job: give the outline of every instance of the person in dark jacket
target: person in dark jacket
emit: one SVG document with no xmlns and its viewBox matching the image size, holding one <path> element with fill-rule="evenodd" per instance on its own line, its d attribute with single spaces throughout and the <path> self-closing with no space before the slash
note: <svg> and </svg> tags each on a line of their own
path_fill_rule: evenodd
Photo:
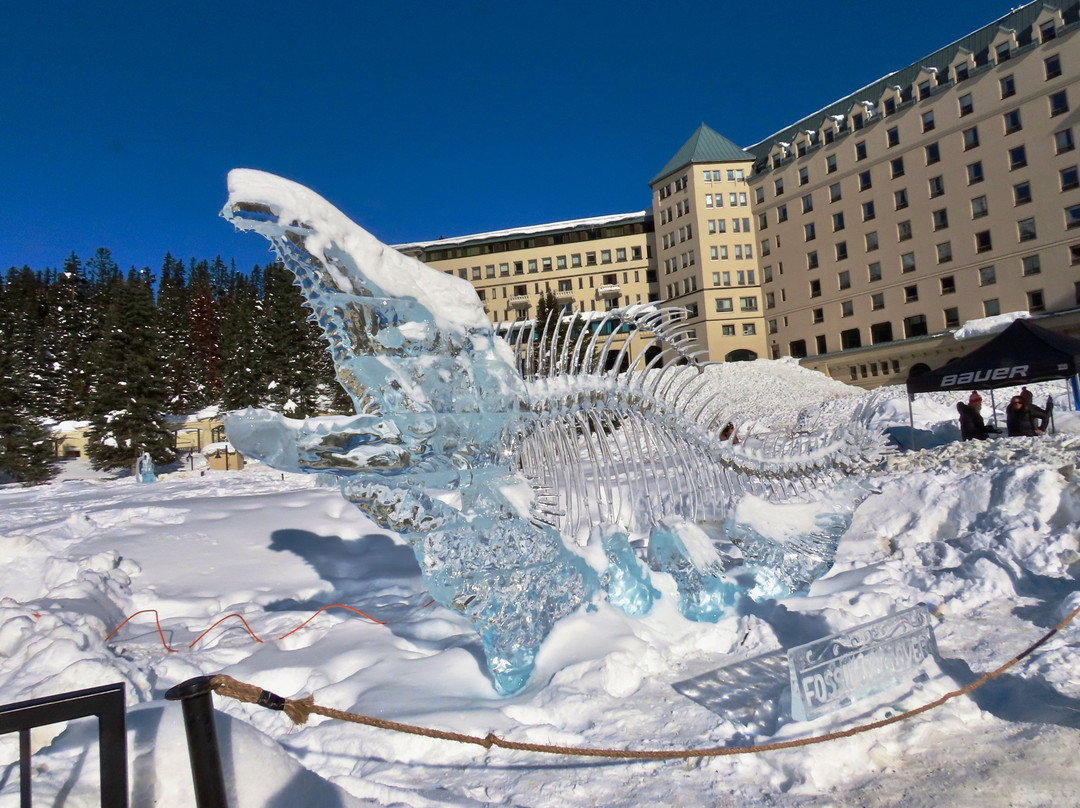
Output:
<svg viewBox="0 0 1080 808">
<path fill-rule="evenodd" d="M 1032 394 L 1024 387 L 1021 394 L 1013 397 L 1006 410 L 1006 420 L 1009 437 L 1026 436 L 1032 437 L 1044 434 L 1045 426 L 1049 416 L 1047 411 L 1032 403 Z"/>
<path fill-rule="evenodd" d="M 960 417 L 960 427 L 962 440 L 986 440 L 991 433 L 1000 433 L 999 429 L 986 425 L 981 413 L 982 398 L 977 391 L 973 391 L 967 403 L 958 401 L 956 406 Z"/>
</svg>

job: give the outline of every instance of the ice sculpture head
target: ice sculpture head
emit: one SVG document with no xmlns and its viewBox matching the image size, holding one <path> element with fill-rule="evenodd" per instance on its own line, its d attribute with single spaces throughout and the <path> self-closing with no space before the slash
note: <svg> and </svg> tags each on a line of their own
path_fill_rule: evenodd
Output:
<svg viewBox="0 0 1080 808">
<path fill-rule="evenodd" d="M 380 440 L 398 443 L 400 467 L 447 458 L 458 467 L 485 465 L 505 444 L 509 417 L 527 408 L 526 393 L 505 343 L 497 338 L 470 283 L 435 270 L 381 243 L 315 193 L 295 183 L 258 171 L 238 169 L 229 174 L 229 199 L 222 214 L 239 229 L 257 232 L 269 239 L 279 257 L 294 274 L 314 318 L 328 339 L 339 381 L 351 397 L 358 414 L 378 416 L 384 428 Z"/>
</svg>

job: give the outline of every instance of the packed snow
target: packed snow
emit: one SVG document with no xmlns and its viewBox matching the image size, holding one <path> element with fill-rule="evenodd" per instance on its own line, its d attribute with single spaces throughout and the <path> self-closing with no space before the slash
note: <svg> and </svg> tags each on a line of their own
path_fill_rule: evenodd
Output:
<svg viewBox="0 0 1080 808">
<path fill-rule="evenodd" d="M 240 472 L 158 469 L 158 482 L 141 484 L 130 476 L 83 475 L 81 461 L 67 461 L 58 481 L 34 488 L 0 487 L 0 701 L 8 703 L 121 681 L 127 686 L 129 778 L 133 805 L 194 805 L 180 705 L 163 700 L 166 689 L 193 676 L 224 673 L 293 699 L 312 694 L 319 705 L 439 729 L 527 742 L 633 750 L 701 749 L 797 739 L 852 727 L 925 704 L 1004 663 L 1038 639 L 1079 604 L 1080 542 L 1080 417 L 1070 409 L 1063 383 L 1033 385 L 1035 397 L 1055 396 L 1055 435 L 959 443 L 954 394 L 919 395 L 912 406 L 922 451 L 895 451 L 870 478 L 875 493 L 861 503 L 840 543 L 834 568 L 804 596 L 752 603 L 714 624 L 688 622 L 672 607 L 669 586 L 647 617 L 631 618 L 600 601 L 560 622 L 542 646 L 535 674 L 524 691 L 508 699 L 495 694 L 477 639 L 463 618 L 430 602 L 412 552 L 397 535 L 376 528 L 320 477 L 281 473 L 255 463 Z M 826 744 L 706 760 L 628 762 L 533 754 L 421 738 L 317 717 L 297 728 L 281 713 L 214 697 L 230 806 L 331 806 L 942 805 L 1031 806 L 1073 804 L 1080 782 L 1079 626 L 1070 625 L 997 680 L 914 719 Z M 784 693 L 783 650 L 920 604 L 933 613 L 938 652 L 912 680 L 810 722 L 793 722 Z M 844 422 L 863 404 L 870 423 L 899 437 L 908 428 L 908 403 L 902 386 L 866 393 L 781 359 L 711 367 L 716 391 L 745 417 L 738 427 L 822 429 Z M 89 719 L 33 731 L 35 805 L 97 806 L 96 728 Z M 0 737 L 0 807 L 19 804 L 18 742 L 14 735 Z M 683 684 L 705 677 L 729 682 L 721 698 L 692 700 Z M 261 643 L 233 617 L 198 639 L 216 620 L 241 614 Z M 1000 389 L 998 419 L 1012 391 Z"/>
</svg>

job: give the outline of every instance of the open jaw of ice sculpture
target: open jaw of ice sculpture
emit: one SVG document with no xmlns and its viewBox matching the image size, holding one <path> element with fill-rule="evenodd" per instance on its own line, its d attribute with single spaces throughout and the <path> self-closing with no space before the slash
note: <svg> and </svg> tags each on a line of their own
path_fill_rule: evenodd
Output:
<svg viewBox="0 0 1080 808">
<path fill-rule="evenodd" d="M 774 435 L 746 438 L 738 446 L 716 439 L 729 414 L 706 386 L 680 310 L 635 306 L 606 315 L 647 337 L 634 343 L 614 337 L 619 328 L 520 330 L 513 346 L 496 335 L 470 283 L 431 268 L 381 243 L 309 189 L 263 172 L 238 169 L 229 174 L 229 199 L 221 214 L 239 228 L 265 235 L 297 284 L 328 342 L 339 380 L 355 404 L 356 416 L 292 421 L 270 411 L 249 409 L 226 416 L 227 437 L 241 451 L 283 470 L 335 473 L 344 496 L 380 525 L 398 533 L 411 544 L 432 597 L 469 618 L 479 634 L 497 691 L 512 694 L 526 685 L 540 644 L 557 620 L 600 596 L 631 614 L 645 614 L 657 596 L 656 576 L 671 575 L 681 611 L 692 620 L 717 620 L 744 594 L 798 591 L 827 569 L 850 512 L 866 492 L 838 479 L 878 461 L 882 438 L 856 425 L 824 435 Z M 778 539 L 739 519 L 736 505 L 743 497 L 818 510 L 809 530 Z M 811 488 L 826 494 L 807 504 Z"/>
</svg>

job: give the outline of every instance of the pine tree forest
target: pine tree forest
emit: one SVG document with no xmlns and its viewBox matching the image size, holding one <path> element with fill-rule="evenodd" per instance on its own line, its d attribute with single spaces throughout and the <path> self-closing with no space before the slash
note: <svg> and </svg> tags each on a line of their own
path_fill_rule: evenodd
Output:
<svg viewBox="0 0 1080 808">
<path fill-rule="evenodd" d="M 228 411 L 249 406 L 266 407 L 296 418 L 353 411 L 348 398 L 337 382 L 326 345 L 288 272 L 275 263 L 243 273 L 221 259 L 184 261 L 166 253 L 158 274 L 147 268 L 122 272 L 108 249 L 100 248 L 85 262 L 72 252 L 60 269 L 10 268 L 0 280 L 0 448 L 0 482 L 38 483 L 55 474 L 54 453 L 48 427 L 64 420 L 89 422 L 87 454 L 95 469 L 122 468 L 146 451 L 158 466 L 176 461 L 171 417 L 190 415 L 212 405 Z"/>
</svg>

